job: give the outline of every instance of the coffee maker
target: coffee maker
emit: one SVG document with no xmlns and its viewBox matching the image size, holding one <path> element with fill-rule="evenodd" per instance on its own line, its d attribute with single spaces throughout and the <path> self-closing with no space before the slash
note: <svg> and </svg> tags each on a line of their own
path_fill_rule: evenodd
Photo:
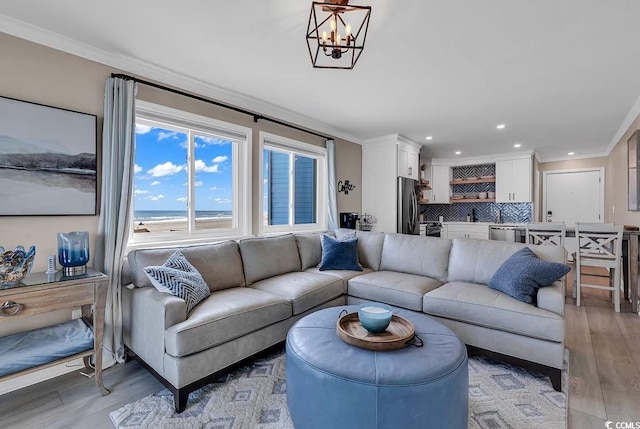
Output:
<svg viewBox="0 0 640 429">
<path fill-rule="evenodd" d="M 356 225 L 359 218 L 359 214 L 355 212 L 341 212 L 339 216 L 340 220 L 340 228 L 356 229 Z"/>
</svg>

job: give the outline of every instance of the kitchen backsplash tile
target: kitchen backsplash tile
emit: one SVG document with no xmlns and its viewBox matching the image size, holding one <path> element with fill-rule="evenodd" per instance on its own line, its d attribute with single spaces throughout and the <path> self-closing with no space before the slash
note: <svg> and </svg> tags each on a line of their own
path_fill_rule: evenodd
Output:
<svg viewBox="0 0 640 429">
<path fill-rule="evenodd" d="M 443 216 L 444 221 L 454 222 L 459 221 L 466 221 L 468 215 L 475 209 L 475 214 L 478 222 L 496 222 L 497 212 L 501 209 L 502 223 L 530 223 L 532 219 L 532 203 L 457 203 L 455 204 L 430 204 L 421 206 L 421 212 L 424 213 L 424 220 L 429 221 L 438 221 L 439 216 Z"/>
</svg>

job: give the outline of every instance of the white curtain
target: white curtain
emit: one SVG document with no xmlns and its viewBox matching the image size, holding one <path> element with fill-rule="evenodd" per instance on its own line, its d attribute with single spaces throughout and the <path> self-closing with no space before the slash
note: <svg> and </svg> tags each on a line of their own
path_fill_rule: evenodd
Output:
<svg viewBox="0 0 640 429">
<path fill-rule="evenodd" d="M 122 336 L 122 315 L 120 285 L 121 264 L 126 248 L 130 225 L 130 209 L 132 201 L 132 185 L 134 173 L 135 97 L 136 85 L 133 81 L 116 78 L 108 78 L 105 87 L 103 136 L 102 143 L 102 177 L 100 214 L 96 247 L 96 267 L 109 276 L 109 284 L 106 301 L 105 316 L 103 367 L 107 367 L 124 360 L 124 348 Z"/>
<path fill-rule="evenodd" d="M 331 232 L 339 227 L 337 208 L 337 192 L 336 183 L 335 150 L 335 142 L 332 138 L 326 141 L 328 164 L 328 228 Z"/>
</svg>

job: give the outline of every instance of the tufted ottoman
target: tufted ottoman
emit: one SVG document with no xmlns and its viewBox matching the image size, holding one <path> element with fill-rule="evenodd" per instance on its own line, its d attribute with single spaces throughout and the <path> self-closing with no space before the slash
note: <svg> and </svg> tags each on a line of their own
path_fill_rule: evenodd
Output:
<svg viewBox="0 0 640 429">
<path fill-rule="evenodd" d="M 288 408 L 296 429 L 325 428 L 435 428 L 462 429 L 468 426 L 468 379 L 467 356 L 465 347 L 451 330 L 423 314 L 395 308 L 393 312 L 411 321 L 424 344 L 421 348 L 410 346 L 394 351 L 375 352 L 354 347 L 342 341 L 336 334 L 336 323 L 342 310 L 357 311 L 357 305 L 324 309 L 302 318 L 288 332 L 286 344 L 286 387 Z"/>
</svg>

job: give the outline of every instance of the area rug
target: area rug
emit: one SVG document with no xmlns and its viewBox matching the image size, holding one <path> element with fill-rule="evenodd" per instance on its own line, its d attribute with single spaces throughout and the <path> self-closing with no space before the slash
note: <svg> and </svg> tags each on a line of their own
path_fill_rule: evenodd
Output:
<svg viewBox="0 0 640 429">
<path fill-rule="evenodd" d="M 117 429 L 150 429 L 294 429 L 286 404 L 285 365 L 285 354 L 281 351 L 257 361 L 190 394 L 186 410 L 179 415 L 174 412 L 173 395 L 166 389 L 124 406 L 108 414 Z M 554 391 L 547 376 L 481 357 L 469 357 L 469 429 L 523 429 L 530 428 L 563 429 L 567 428 L 567 396 L 568 352 L 566 352 L 562 381 L 563 392 Z"/>
</svg>

